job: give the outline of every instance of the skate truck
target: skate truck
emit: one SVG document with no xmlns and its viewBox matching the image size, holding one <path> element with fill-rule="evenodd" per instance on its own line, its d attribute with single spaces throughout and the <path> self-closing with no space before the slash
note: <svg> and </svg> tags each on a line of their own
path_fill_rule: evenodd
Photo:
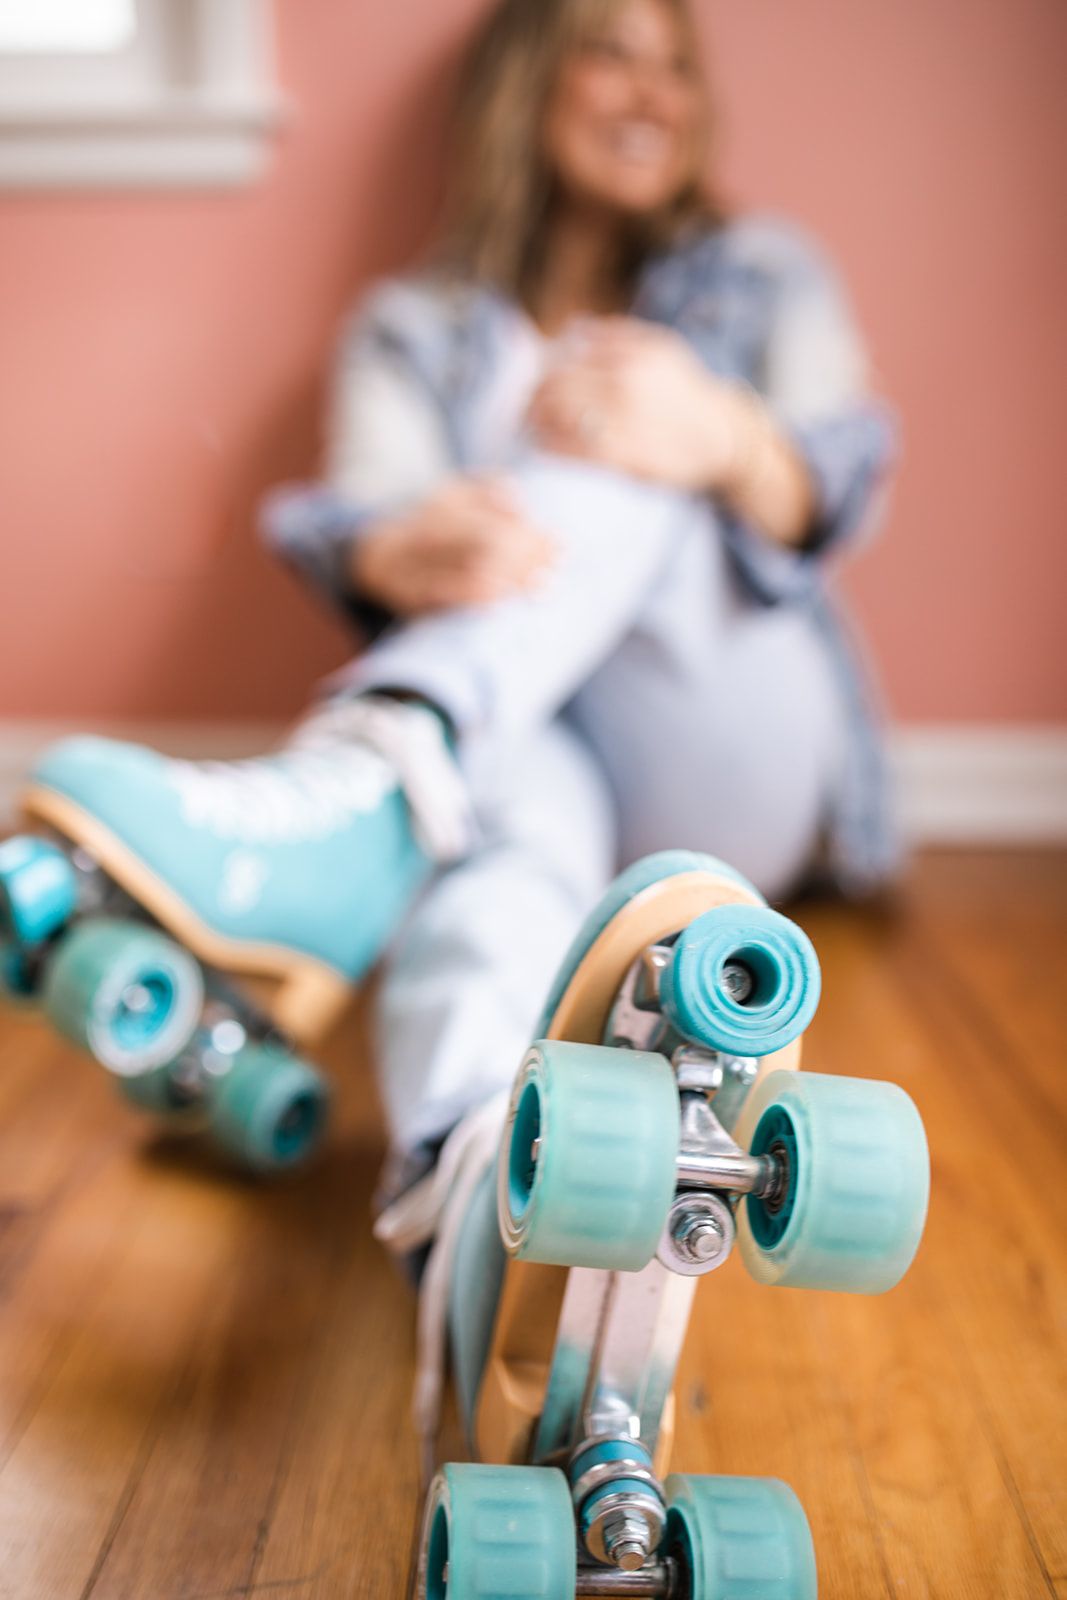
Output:
<svg viewBox="0 0 1067 1600">
<path fill-rule="evenodd" d="M 20 801 L 31 831 L 0 842 L 0 989 L 9 1001 L 39 1004 L 57 1029 L 114 1074 L 125 1098 L 172 1127 L 205 1133 L 239 1166 L 268 1172 L 292 1167 L 308 1159 L 323 1135 L 329 1098 L 326 1080 L 300 1053 L 317 1045 L 350 1002 L 353 984 L 373 962 L 401 908 L 428 871 L 427 859 L 412 842 L 401 790 L 386 793 L 366 826 L 365 849 L 384 887 L 355 897 L 327 842 L 311 837 L 292 847 L 269 838 L 262 850 L 234 843 L 228 815 L 203 825 L 209 808 L 263 812 L 269 760 L 240 784 L 216 782 L 211 767 L 168 761 L 153 752 L 110 740 L 76 737 L 52 747 L 38 765 Z"/>
<path fill-rule="evenodd" d="M 485 1174 L 454 1239 L 447 1313 L 452 1372 L 474 1461 L 440 1467 L 427 1490 L 413 1584 L 420 1600 L 571 1600 L 572 1596 L 652 1596 L 683 1600 L 813 1600 L 818 1586 L 809 1524 L 794 1491 L 775 1479 L 666 1473 L 673 1432 L 673 1385 L 697 1280 L 722 1266 L 736 1245 L 748 1272 L 761 1284 L 877 1293 L 895 1286 L 915 1255 L 926 1216 L 930 1167 L 922 1122 L 910 1098 L 894 1084 L 800 1072 L 800 1036 L 815 1011 L 821 982 L 815 952 L 799 927 L 769 909 L 744 879 L 712 858 L 674 851 L 645 859 L 625 872 L 582 928 L 563 965 L 513 1088 L 496 1171 Z"/>
</svg>

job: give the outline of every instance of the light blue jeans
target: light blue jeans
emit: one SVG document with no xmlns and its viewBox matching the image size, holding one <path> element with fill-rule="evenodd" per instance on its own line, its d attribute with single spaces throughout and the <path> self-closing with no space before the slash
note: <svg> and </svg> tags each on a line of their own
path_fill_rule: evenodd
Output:
<svg viewBox="0 0 1067 1600">
<path fill-rule="evenodd" d="M 578 923 L 617 867 L 650 850 L 680 846 L 721 855 L 773 898 L 788 890 L 812 860 L 842 752 L 844 716 L 823 643 L 804 610 L 761 606 L 745 595 L 733 577 L 710 503 L 580 464 L 533 456 L 513 473 L 515 490 L 526 512 L 556 539 L 558 563 L 542 590 L 485 608 L 423 617 L 380 640 L 344 674 L 345 686 L 362 691 L 389 687 L 421 692 L 448 712 L 456 726 L 481 836 L 469 856 L 440 875 L 412 910 L 385 963 L 377 1015 L 377 1046 L 385 1111 L 398 1164 L 445 1133 L 465 1111 L 511 1081 L 555 969 Z"/>
</svg>

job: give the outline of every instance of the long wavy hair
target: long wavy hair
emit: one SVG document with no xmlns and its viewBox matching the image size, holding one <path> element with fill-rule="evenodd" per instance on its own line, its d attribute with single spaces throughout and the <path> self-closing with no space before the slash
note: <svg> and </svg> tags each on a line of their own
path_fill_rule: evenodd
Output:
<svg viewBox="0 0 1067 1600">
<path fill-rule="evenodd" d="M 564 61 L 622 0 L 498 0 L 470 49 L 461 71 L 454 123 L 450 183 L 441 258 L 454 274 L 488 284 L 529 306 L 536 296 L 556 191 L 554 177 L 542 152 L 542 125 L 548 103 Z M 616 287 L 628 292 L 646 259 L 688 232 L 722 222 L 725 211 L 706 177 L 713 127 L 711 96 L 701 62 L 695 25 L 687 0 L 659 0 L 675 15 L 685 62 L 702 90 L 697 138 L 690 173 L 669 203 L 655 213 L 630 219 L 621 235 Z"/>
</svg>

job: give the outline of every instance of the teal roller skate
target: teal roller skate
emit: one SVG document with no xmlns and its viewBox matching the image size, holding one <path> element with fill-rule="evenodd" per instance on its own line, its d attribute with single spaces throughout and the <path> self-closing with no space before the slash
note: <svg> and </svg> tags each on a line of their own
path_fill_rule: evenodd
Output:
<svg viewBox="0 0 1067 1600">
<path fill-rule="evenodd" d="M 21 803 L 27 819 L 48 835 L 26 834 L 0 843 L 0 989 L 13 1001 L 40 1003 L 55 1026 L 122 1080 L 128 1097 L 158 1114 L 204 1128 L 241 1164 L 264 1170 L 293 1165 L 309 1153 L 322 1133 L 326 1089 L 291 1046 L 312 1048 L 331 1028 L 430 872 L 461 845 L 465 823 L 461 788 L 439 719 L 427 709 L 368 698 L 327 707 L 280 752 L 254 761 L 202 763 L 172 760 L 140 747 L 97 738 L 74 738 L 49 749 L 34 771 Z"/>
<path fill-rule="evenodd" d="M 930 1167 L 922 1124 L 911 1100 L 893 1085 L 800 1073 L 800 1036 L 818 1003 L 819 965 L 804 933 L 765 906 L 752 886 L 711 858 L 674 851 L 645 859 L 624 873 L 581 930 L 564 963 L 512 1092 L 496 1166 L 457 1162 L 462 1123 L 445 1151 L 471 1196 L 445 1209 L 424 1292 L 438 1293 L 448 1264 L 448 1340 L 460 1409 L 478 1466 L 445 1466 L 432 1478 L 425 1509 L 415 1592 L 424 1600 L 635 1594 L 692 1600 L 816 1600 L 816 1565 L 808 1521 L 794 1492 L 779 1480 L 665 1474 L 672 1443 L 672 1388 L 698 1278 L 724 1265 L 736 1240 L 747 1269 L 762 1283 L 880 1292 L 898 1282 L 918 1247 L 926 1208 Z M 484 1138 L 485 1112 L 469 1120 Z M 419 1394 L 427 1423 L 425 1371 Z"/>
</svg>

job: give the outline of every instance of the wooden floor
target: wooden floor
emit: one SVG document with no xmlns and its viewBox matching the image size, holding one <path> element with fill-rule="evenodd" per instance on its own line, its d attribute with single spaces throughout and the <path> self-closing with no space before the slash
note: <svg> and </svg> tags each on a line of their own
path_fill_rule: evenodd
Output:
<svg viewBox="0 0 1067 1600">
<path fill-rule="evenodd" d="M 299 1600 L 400 1596 L 416 1491 L 416 1460 L 405 1417 L 413 1357 L 410 1295 L 371 1241 L 366 1218 L 381 1139 L 368 1072 L 349 1059 L 342 1074 L 340 1130 L 315 1173 L 273 1189 L 232 1180 L 182 1146 L 153 1141 L 100 1074 L 31 1019 L 5 1013 L 0 1035 L 0 1596 L 21 1600 L 221 1600 L 250 1595 Z M 676 1465 L 687 1470 L 782 1475 L 802 1495 L 816 1536 L 824 1600 L 1067 1596 L 1067 855 L 929 855 L 919 863 L 892 913 L 800 907 L 824 963 L 824 999 L 806 1060 L 813 1069 L 896 1079 L 915 1097 L 925 1118 L 933 1154 L 933 1194 L 928 1233 L 913 1272 L 892 1295 L 874 1300 L 758 1288 L 735 1260 L 702 1285 L 681 1379 Z"/>
</svg>

